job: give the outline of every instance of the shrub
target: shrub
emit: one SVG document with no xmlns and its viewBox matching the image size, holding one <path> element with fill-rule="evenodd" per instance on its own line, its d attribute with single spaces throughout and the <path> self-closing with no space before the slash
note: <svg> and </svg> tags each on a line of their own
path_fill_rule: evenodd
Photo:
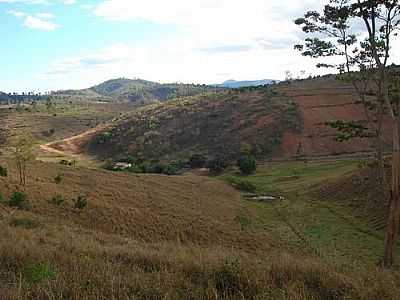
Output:
<svg viewBox="0 0 400 300">
<path fill-rule="evenodd" d="M 64 159 L 59 162 L 61 165 L 70 166 L 74 166 L 76 165 L 76 161 L 75 160 L 71 161 L 65 160 Z"/>
<path fill-rule="evenodd" d="M 62 180 L 62 176 L 60 174 L 58 175 L 54 178 L 54 180 L 56 184 L 60 184 Z"/>
<path fill-rule="evenodd" d="M 164 174 L 169 175 L 178 175 L 179 171 L 179 170 L 176 166 L 176 165 L 171 164 L 167 166 L 164 171 Z"/>
<path fill-rule="evenodd" d="M 75 209 L 79 209 L 81 210 L 85 208 L 86 208 L 87 204 L 87 198 L 84 196 L 80 195 L 79 197 L 78 195 L 78 198 L 74 200 L 74 207 Z"/>
<path fill-rule="evenodd" d="M 64 196 L 58 195 L 55 196 L 48 202 L 54 205 L 58 206 L 62 205 L 65 201 L 63 197 Z"/>
<path fill-rule="evenodd" d="M 206 166 L 210 171 L 211 173 L 218 174 L 224 171 L 228 166 L 228 164 L 225 158 L 219 156 L 207 162 Z"/>
<path fill-rule="evenodd" d="M 256 161 L 254 157 L 249 155 L 244 155 L 240 157 L 237 162 L 237 165 L 240 170 L 242 174 L 248 175 L 254 173 L 256 170 Z"/>
<path fill-rule="evenodd" d="M 185 162 L 184 162 L 180 160 L 176 160 L 178 161 L 173 161 L 165 167 L 164 174 L 169 175 L 177 175 L 181 174 L 182 169 L 185 168 Z"/>
<path fill-rule="evenodd" d="M 241 191 L 252 193 L 255 193 L 257 190 L 256 186 L 252 183 L 250 181 L 237 179 L 235 178 L 228 178 L 228 181 L 232 186 Z"/>
<path fill-rule="evenodd" d="M 189 162 L 190 168 L 194 169 L 199 168 L 203 168 L 206 164 L 206 157 L 200 154 L 195 154 L 190 157 Z"/>
<path fill-rule="evenodd" d="M 25 279 L 27 283 L 31 285 L 39 283 L 44 280 L 50 280 L 54 279 L 56 275 L 54 271 L 52 271 L 48 263 L 40 263 L 38 264 L 30 264 L 25 267 L 23 273 Z"/>
<path fill-rule="evenodd" d="M 26 194 L 22 192 L 16 191 L 11 196 L 8 203 L 10 207 L 15 207 L 19 209 L 29 209 L 30 205 Z"/>
<path fill-rule="evenodd" d="M 8 175 L 8 171 L 5 167 L 1 166 L 0 167 L 0 176 L 3 177 L 7 177 Z"/>
<path fill-rule="evenodd" d="M 167 167 L 163 164 L 159 162 L 155 163 L 150 166 L 151 173 L 160 174 L 166 173 L 165 172 Z"/>
</svg>

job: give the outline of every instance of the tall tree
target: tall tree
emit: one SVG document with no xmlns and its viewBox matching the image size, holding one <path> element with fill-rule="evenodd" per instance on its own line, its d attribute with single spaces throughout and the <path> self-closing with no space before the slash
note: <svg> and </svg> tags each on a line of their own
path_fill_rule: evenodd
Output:
<svg viewBox="0 0 400 300">
<path fill-rule="evenodd" d="M 392 176 L 383 264 L 386 268 L 393 265 L 397 239 L 399 234 L 400 216 L 400 137 L 399 77 L 397 69 L 389 66 L 393 40 L 397 35 L 400 28 L 400 0 L 330 0 L 322 12 L 310 11 L 295 21 L 307 35 L 304 45 L 296 45 L 295 48 L 301 51 L 303 55 L 322 60 L 318 63 L 317 67 L 337 68 L 342 78 L 352 83 L 359 97 L 359 102 L 363 105 L 368 126 L 364 126 L 360 120 L 352 120 L 351 122 L 337 121 L 333 125 L 340 130 L 343 139 L 371 136 L 371 131 L 377 142 L 378 154 L 383 173 L 382 122 L 386 114 L 391 122 L 393 130 L 392 141 Z"/>
</svg>

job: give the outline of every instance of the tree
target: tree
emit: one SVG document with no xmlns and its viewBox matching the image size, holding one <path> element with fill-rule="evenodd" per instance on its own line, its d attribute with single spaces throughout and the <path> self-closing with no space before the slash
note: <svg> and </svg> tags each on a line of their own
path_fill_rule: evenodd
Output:
<svg viewBox="0 0 400 300">
<path fill-rule="evenodd" d="M 257 167 L 256 161 L 254 157 L 250 155 L 242 155 L 237 161 L 237 165 L 243 175 L 249 175 L 255 172 Z"/>
<path fill-rule="evenodd" d="M 222 173 L 228 166 L 228 163 L 226 159 L 222 156 L 218 156 L 214 158 L 208 161 L 207 160 L 206 166 L 210 171 L 211 173 L 216 174 Z"/>
<path fill-rule="evenodd" d="M 205 165 L 207 161 L 207 159 L 204 155 L 200 154 L 195 154 L 191 156 L 189 160 L 189 164 L 192 169 L 201 168 L 203 168 Z"/>
<path fill-rule="evenodd" d="M 320 67 L 337 68 L 343 79 L 352 83 L 359 97 L 359 102 L 363 105 L 368 127 L 356 119 L 350 122 L 338 121 L 333 124 L 340 132 L 344 140 L 356 137 L 362 137 L 375 136 L 378 154 L 383 170 L 382 147 L 382 126 L 383 118 L 388 115 L 393 128 L 392 143 L 392 178 L 383 263 L 384 267 L 389 267 L 393 265 L 397 237 L 399 233 L 400 219 L 400 114 L 399 81 L 396 68 L 389 67 L 389 61 L 392 43 L 400 27 L 400 0 L 330 0 L 321 13 L 314 11 L 310 11 L 295 21 L 309 37 L 305 38 L 305 44 L 295 46 L 303 55 L 315 58 L 325 59 L 316 66 Z M 339 63 L 337 58 L 342 58 Z"/>
<path fill-rule="evenodd" d="M 33 149 L 34 147 L 34 142 L 32 137 L 28 136 L 23 136 L 16 139 L 13 146 L 13 155 L 16 163 L 19 179 L 22 186 L 26 186 L 27 170 L 27 166 L 30 161 L 34 160 L 35 156 Z"/>
</svg>

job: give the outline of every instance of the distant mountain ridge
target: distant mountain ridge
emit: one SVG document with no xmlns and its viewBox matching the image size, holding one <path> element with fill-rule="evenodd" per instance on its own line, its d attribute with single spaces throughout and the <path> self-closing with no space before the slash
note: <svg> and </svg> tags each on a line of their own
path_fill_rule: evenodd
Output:
<svg viewBox="0 0 400 300">
<path fill-rule="evenodd" d="M 238 81 L 231 79 L 232 80 L 228 80 L 220 84 L 218 84 L 214 85 L 218 87 L 231 88 L 237 88 L 246 87 L 257 86 L 268 85 L 276 83 L 280 82 L 279 81 L 270 79 L 254 80 L 250 81 L 251 80 L 245 81 Z"/>
<path fill-rule="evenodd" d="M 118 79 L 112 79 L 86 89 L 78 90 L 65 90 L 52 93 L 56 95 L 73 97 L 98 98 L 110 101 L 127 101 L 135 103 L 144 104 L 155 102 L 163 102 L 172 99 L 181 97 L 194 96 L 202 93 L 215 92 L 215 88 L 222 89 L 268 85 L 280 82 L 277 80 L 267 79 L 248 81 L 244 81 L 228 80 L 220 84 L 209 85 L 203 84 L 166 83 L 159 83 L 142 79 L 116 78 Z"/>
<path fill-rule="evenodd" d="M 91 98 L 99 98 L 122 101 L 129 101 L 135 103 L 139 103 L 143 104 L 155 102 L 163 102 L 172 99 L 181 97 L 194 96 L 203 93 L 215 91 L 215 87 L 206 85 L 194 84 L 172 83 L 163 84 L 141 79 L 135 79 L 119 78 L 106 81 L 102 83 L 86 89 L 80 90 L 69 90 L 56 92 L 57 95 L 80 96 Z M 220 88 L 222 91 L 223 87 Z"/>
</svg>

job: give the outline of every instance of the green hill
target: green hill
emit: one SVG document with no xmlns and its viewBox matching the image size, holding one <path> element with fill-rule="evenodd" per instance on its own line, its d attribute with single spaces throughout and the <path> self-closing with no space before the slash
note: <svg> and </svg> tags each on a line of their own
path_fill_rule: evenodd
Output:
<svg viewBox="0 0 400 300">
<path fill-rule="evenodd" d="M 55 94 L 59 95 L 72 96 L 79 96 L 89 98 L 102 98 L 111 101 L 127 101 L 140 104 L 147 104 L 157 102 L 161 102 L 176 98 L 183 97 L 192 96 L 211 91 L 220 91 L 224 89 L 222 88 L 211 87 L 206 85 L 186 84 L 174 83 L 164 84 L 138 79 L 132 79 L 121 78 L 117 79 L 112 79 L 92 87 L 88 89 L 60 91 Z"/>
</svg>

